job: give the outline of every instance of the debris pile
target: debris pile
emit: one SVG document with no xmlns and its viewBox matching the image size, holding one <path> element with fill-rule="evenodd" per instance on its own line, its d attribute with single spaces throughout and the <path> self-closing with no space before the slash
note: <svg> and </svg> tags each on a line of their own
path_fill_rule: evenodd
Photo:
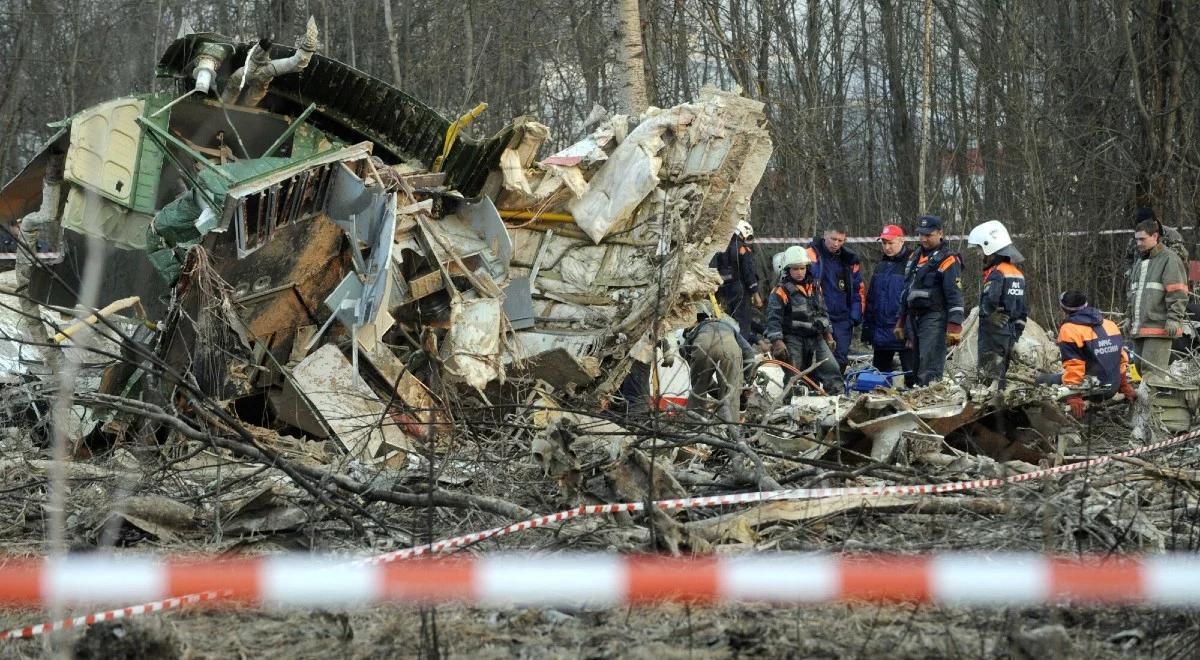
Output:
<svg viewBox="0 0 1200 660">
<path fill-rule="evenodd" d="M 177 402 L 181 382 L 228 409 L 253 410 L 259 420 L 331 441 L 359 461 L 403 463 L 414 439 L 445 429 L 445 403 L 427 385 L 468 386 L 481 394 L 516 376 L 543 383 L 546 392 L 604 398 L 621 384 L 632 360 L 652 361 L 656 338 L 688 323 L 694 302 L 706 298 L 715 282 L 707 261 L 749 209 L 749 198 L 772 153 L 760 103 L 709 88 L 697 103 L 647 112 L 639 124 L 624 116 L 611 117 L 584 140 L 539 162 L 538 149 L 549 136 L 545 126 L 523 119 L 481 145 L 456 136 L 459 126 L 412 102 L 402 108 L 415 135 L 397 136 L 397 116 L 365 117 L 348 92 L 388 100 L 402 93 L 312 52 L 313 24 L 294 58 L 269 43 L 235 44 L 214 34 L 189 35 L 169 46 L 159 68 L 200 94 L 135 96 L 107 102 L 75 115 L 3 193 L 11 218 L 64 248 L 65 261 L 27 274 L 28 294 L 39 302 L 72 307 L 80 303 L 82 267 L 93 257 L 103 263 L 96 308 L 121 298 L 137 301 L 153 331 L 130 336 L 169 377 L 162 378 L 124 362 L 106 372 L 99 393 Z M 291 98 L 319 85 L 338 105 L 292 111 Z M 430 165 L 424 142 L 443 141 L 443 148 Z M 41 207 L 27 189 L 44 179 Z M 467 154 L 491 149 L 494 159 Z M 203 94 L 223 86 L 218 100 Z"/>
<path fill-rule="evenodd" d="M 450 122 L 402 92 L 315 52 L 316 28 L 312 23 L 296 50 L 264 41 L 245 45 L 209 32 L 182 37 L 167 48 L 158 70 L 179 83 L 177 93 L 144 94 L 104 102 L 56 125 L 60 131 L 0 194 L 0 224 L 16 226 L 25 245 L 47 244 L 58 260 L 39 260 L 27 249 L 0 295 L 0 404 L 6 452 L 5 477 L 43 469 L 52 428 L 64 432 L 75 458 L 70 533 L 96 545 L 199 544 L 222 550 L 253 543 L 389 548 L 417 542 L 422 524 L 415 506 L 467 511 L 463 519 L 441 510 L 437 523 L 448 529 L 481 528 L 478 511 L 509 520 L 569 504 L 642 501 L 786 486 L 911 484 L 1010 474 L 1126 448 L 1128 432 L 1113 419 L 1082 426 L 1058 406 L 1059 387 L 1033 383 L 1060 359 L 1047 333 L 1031 321 L 1017 344 L 1004 391 L 974 385 L 974 314 L 941 382 L 923 388 L 817 393 L 791 382 L 768 359 L 755 367 L 741 424 L 722 421 L 699 405 L 670 407 L 667 354 L 721 279 L 708 265 L 746 214 L 772 150 L 761 103 L 710 88 L 694 103 L 606 119 L 576 144 L 538 159 L 550 131 L 528 117 L 479 142 L 459 134 L 483 108 Z M 1144 463 L 1141 475 L 1077 479 L 1035 501 L 1002 495 L 771 502 L 743 510 L 584 519 L 559 531 L 554 547 L 622 548 L 651 545 L 675 554 L 758 548 L 896 550 L 890 542 L 916 528 L 973 525 L 984 515 L 1026 528 L 1036 509 L 1050 507 L 1038 531 L 1020 539 L 981 536 L 969 546 L 1092 551 L 1113 543 L 1160 550 L 1179 524 L 1171 512 L 1194 507 L 1194 474 Z M 911 524 L 857 531 L 836 517 L 841 511 L 903 511 Z M 631 377 L 650 393 L 642 407 L 614 405 Z M 1183 423 L 1190 424 L 1197 386 L 1179 373 Z M 1189 492 L 1168 501 L 1153 480 L 1189 484 Z M 31 536 L 42 524 L 17 511 L 10 513 Z M 64 391 L 71 396 L 66 417 L 51 404 Z M 963 549 L 946 535 L 923 546 Z"/>
</svg>

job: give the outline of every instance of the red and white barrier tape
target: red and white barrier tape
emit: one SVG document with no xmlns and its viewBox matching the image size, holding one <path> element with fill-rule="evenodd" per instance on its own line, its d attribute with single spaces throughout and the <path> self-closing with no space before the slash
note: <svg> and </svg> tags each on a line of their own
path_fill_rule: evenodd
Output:
<svg viewBox="0 0 1200 660">
<path fill-rule="evenodd" d="M 51 633 L 70 628 L 92 625 L 99 622 L 130 618 L 138 615 L 179 608 L 187 605 L 216 600 L 222 596 L 227 596 L 231 594 L 214 591 L 208 591 L 153 601 L 134 606 L 109 610 L 57 621 L 38 624 L 0 632 L 0 640 L 31 637 Z"/>
<path fill-rule="evenodd" d="M 1028 481 L 1047 476 L 1067 473 L 1110 462 L 1119 457 L 1130 457 L 1178 445 L 1200 436 L 1200 429 L 1152 444 L 1080 462 L 1007 477 L 937 484 L 902 485 L 805 489 L 792 489 L 654 501 L 654 506 L 664 510 L 674 510 L 775 501 L 845 496 L 868 497 L 932 494 L 996 487 L 1007 484 Z M 641 502 L 586 505 L 500 527 L 441 540 L 433 543 L 382 554 L 343 565 L 351 567 L 376 566 L 459 548 L 489 539 L 508 535 L 585 515 L 641 511 L 645 505 Z M 125 608 L 103 611 L 80 617 L 19 628 L 0 633 L 0 640 L 32 636 L 76 626 L 180 607 L 186 604 L 214 600 L 227 595 L 211 590 Z"/>
<path fill-rule="evenodd" d="M 855 497 L 879 497 L 893 495 L 913 495 L 938 494 L 996 487 L 1080 470 L 1110 462 L 1120 457 L 1131 457 L 1181 444 L 1191 439 L 1200 438 L 1200 430 L 1195 430 L 1160 442 L 1093 459 L 1006 477 L 934 484 L 823 488 L 791 489 L 663 500 L 656 501 L 652 504 L 661 510 L 674 510 L 789 500 L 850 496 Z M 644 502 L 587 505 L 534 518 L 509 525 L 442 540 L 429 544 L 382 554 L 361 561 L 368 563 L 382 563 L 450 550 L 482 541 L 568 520 L 577 516 L 641 511 L 646 507 Z"/>
<path fill-rule="evenodd" d="M 1089 230 L 1080 230 L 1057 232 L 1051 232 L 1042 236 L 1067 237 L 1092 236 L 1133 234 L 1135 230 L 1129 229 Z M 811 236 L 797 237 L 756 237 L 751 241 L 755 244 L 785 244 L 806 245 L 813 240 Z M 879 241 L 878 236 L 869 236 L 865 237 L 847 237 L 845 243 L 875 243 Z M 952 241 L 964 241 L 968 240 L 968 235 L 944 235 L 945 240 Z M 914 243 L 917 239 L 917 235 L 905 235 L 905 240 Z M 1017 234 L 1012 238 L 1024 238 L 1029 235 Z M 1192 227 L 1180 227 L 1182 231 Z"/>
<path fill-rule="evenodd" d="M 13 605 L 67 604 L 129 598 L 158 598 L 185 590 L 231 594 L 229 601 L 272 607 L 302 608 L 460 602 L 483 606 L 607 606 L 668 601 L 810 603 L 837 601 L 914 601 L 948 605 L 1015 605 L 1062 601 L 1188 606 L 1200 605 L 1200 556 L 1179 554 L 1131 559 L 1049 558 L 1031 554 L 856 557 L 787 553 L 762 553 L 729 558 L 677 558 L 604 554 L 501 554 L 470 558 L 430 558 L 384 565 L 357 565 L 305 555 L 202 562 L 80 558 L 10 564 L 0 568 L 0 601 Z"/>
</svg>

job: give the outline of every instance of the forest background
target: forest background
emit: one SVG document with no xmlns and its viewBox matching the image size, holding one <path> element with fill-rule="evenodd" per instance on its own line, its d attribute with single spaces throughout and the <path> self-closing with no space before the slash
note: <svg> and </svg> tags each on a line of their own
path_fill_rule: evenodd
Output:
<svg viewBox="0 0 1200 660">
<path fill-rule="evenodd" d="M 157 57 L 183 27 L 252 39 L 263 35 L 290 46 L 311 14 L 318 21 L 322 52 L 385 80 L 453 118 L 485 100 L 490 107 L 469 132 L 488 135 L 520 115 L 533 115 L 551 128 L 552 149 L 568 145 L 586 133 L 583 123 L 596 105 L 622 112 L 630 51 L 622 49 L 621 15 L 639 18 L 647 102 L 661 108 L 695 99 L 704 84 L 733 89 L 764 103 L 776 149 L 754 201 L 752 220 L 759 235 L 805 240 L 830 221 L 847 224 L 851 235 L 874 236 L 884 223 L 899 223 L 911 232 L 917 215 L 928 212 L 947 218 L 947 234 L 962 234 L 986 218 L 1006 222 L 1024 255 L 1037 319 L 1051 323 L 1059 290 L 1081 287 L 1105 310 L 1124 306 L 1122 267 L 1129 234 L 1101 232 L 1132 229 L 1134 208 L 1151 205 L 1167 225 L 1186 227 L 1183 235 L 1194 252 L 1200 200 L 1200 102 L 1200 8 L 1187 0 L 713 0 L 364 0 L 337 2 L 326 0 L 0 0 L 0 179 L 8 180 L 52 133 L 46 125 L 102 100 L 128 93 L 171 89 L 172 81 L 153 78 Z M 978 292 L 978 277 L 966 276 L 968 301 Z M 879 254 L 871 245 L 858 245 L 868 263 Z M 967 274 L 978 272 L 978 260 L 967 254 Z M 786 246 L 765 244 L 758 252 L 766 256 Z"/>
</svg>

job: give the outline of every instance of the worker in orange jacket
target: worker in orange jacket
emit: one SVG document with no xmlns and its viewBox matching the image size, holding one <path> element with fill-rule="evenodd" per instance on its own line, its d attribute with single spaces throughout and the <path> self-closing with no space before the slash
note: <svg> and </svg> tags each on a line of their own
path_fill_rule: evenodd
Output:
<svg viewBox="0 0 1200 660">
<path fill-rule="evenodd" d="M 1060 326 L 1057 341 L 1064 369 L 1063 373 L 1038 375 L 1038 384 L 1061 384 L 1069 387 L 1084 388 L 1088 377 L 1094 378 L 1095 384 L 1088 395 L 1091 399 L 1106 399 L 1119 392 L 1130 402 L 1136 401 L 1137 395 L 1127 378 L 1128 356 L 1122 344 L 1122 335 L 1116 324 L 1102 317 L 1099 311 L 1089 305 L 1084 293 L 1077 291 L 1066 291 L 1060 297 L 1060 307 L 1067 316 Z M 1070 394 L 1066 400 L 1075 419 L 1082 418 L 1085 406 L 1084 392 Z"/>
</svg>

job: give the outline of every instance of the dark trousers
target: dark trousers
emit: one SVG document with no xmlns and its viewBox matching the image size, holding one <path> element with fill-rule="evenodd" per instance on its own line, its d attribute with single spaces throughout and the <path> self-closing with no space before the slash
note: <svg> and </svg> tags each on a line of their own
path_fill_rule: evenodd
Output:
<svg viewBox="0 0 1200 660">
<path fill-rule="evenodd" d="M 998 332 L 985 323 L 982 323 L 979 330 L 977 348 L 977 378 L 981 384 L 988 385 L 1000 378 L 1013 343 L 1012 337 L 1005 333 Z"/>
<path fill-rule="evenodd" d="M 811 336 L 785 335 L 784 340 L 788 350 L 789 362 L 801 372 L 818 362 L 822 363 L 807 376 L 823 387 L 827 394 L 840 394 L 844 389 L 844 385 L 832 353 L 822 337 L 815 335 Z"/>
<path fill-rule="evenodd" d="M 907 324 L 907 333 L 913 345 L 915 385 L 921 386 L 928 385 L 941 379 L 943 375 L 946 356 L 946 331 L 948 319 L 947 314 L 940 312 L 927 312 L 918 316 L 910 315 Z"/>
<path fill-rule="evenodd" d="M 872 363 L 875 368 L 881 372 L 892 372 L 895 368 L 895 357 L 899 357 L 901 370 L 907 374 L 906 381 L 911 379 L 914 369 L 914 362 L 913 351 L 909 349 L 896 350 L 894 349 L 883 349 L 875 348 Z"/>
<path fill-rule="evenodd" d="M 848 362 L 848 353 L 852 337 L 852 322 L 848 319 L 843 320 L 831 321 L 831 331 L 833 335 L 835 344 L 833 352 L 839 371 L 844 372 Z"/>
</svg>

